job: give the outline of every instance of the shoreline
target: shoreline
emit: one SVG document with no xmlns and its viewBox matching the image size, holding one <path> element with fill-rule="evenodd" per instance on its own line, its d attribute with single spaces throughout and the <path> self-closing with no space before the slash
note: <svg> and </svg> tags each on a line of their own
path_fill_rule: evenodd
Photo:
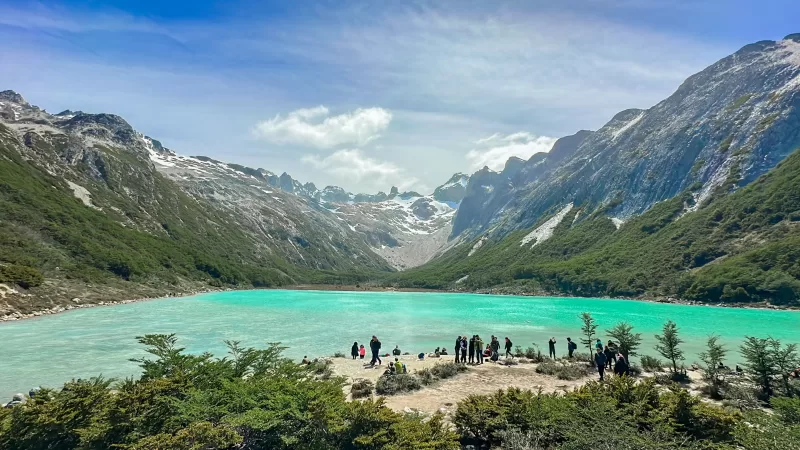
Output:
<svg viewBox="0 0 800 450">
<path fill-rule="evenodd" d="M 58 305 L 48 309 L 34 311 L 26 314 L 17 312 L 0 316 L 0 323 L 14 322 L 33 319 L 79 309 L 120 305 L 150 301 L 177 298 L 183 298 L 198 295 L 219 292 L 249 291 L 266 290 L 311 291 L 358 292 L 404 292 L 487 295 L 529 297 L 576 298 L 592 298 L 602 300 L 618 300 L 690 306 L 700 306 L 724 308 L 765 310 L 774 311 L 800 311 L 800 307 L 792 307 L 773 305 L 763 303 L 751 304 L 706 303 L 702 302 L 671 298 L 585 297 L 539 293 L 519 293 L 483 291 L 470 291 L 421 288 L 405 288 L 365 285 L 298 284 L 294 285 L 264 288 L 236 289 L 217 289 L 213 288 L 171 293 L 163 296 L 144 297 L 114 301 L 101 301 L 94 303 L 83 303 L 63 306 Z"/>
</svg>

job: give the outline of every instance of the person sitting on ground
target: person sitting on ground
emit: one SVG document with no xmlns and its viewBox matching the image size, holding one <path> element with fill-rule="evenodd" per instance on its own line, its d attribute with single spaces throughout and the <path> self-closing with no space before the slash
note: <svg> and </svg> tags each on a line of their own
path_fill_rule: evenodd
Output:
<svg viewBox="0 0 800 450">
<path fill-rule="evenodd" d="M 513 346 L 513 344 L 508 337 L 505 337 L 505 354 L 506 358 L 513 357 L 511 350 L 512 350 Z"/>
<path fill-rule="evenodd" d="M 302 365 L 310 365 L 311 363 L 307 356 L 304 356 L 302 361 L 301 362 Z"/>
<path fill-rule="evenodd" d="M 492 351 L 491 344 L 487 344 L 485 349 L 483 353 L 483 356 L 486 358 L 490 358 L 492 355 Z"/>
<path fill-rule="evenodd" d="M 735 367 L 735 371 L 737 374 L 741 374 L 743 371 L 741 367 L 737 364 Z"/>
<path fill-rule="evenodd" d="M 394 367 L 395 365 L 395 372 L 398 373 L 403 373 L 403 365 L 399 360 L 399 358 L 395 358 Z"/>
<path fill-rule="evenodd" d="M 629 375 L 629 366 L 627 362 L 622 354 L 617 354 L 617 359 L 614 368 L 614 373 L 618 376 Z"/>
<path fill-rule="evenodd" d="M 434 353 L 437 357 L 441 355 L 440 348 L 441 347 L 437 347 L 434 352 Z"/>
<path fill-rule="evenodd" d="M 353 360 L 357 359 L 357 358 L 359 355 L 359 350 L 358 343 L 356 342 L 354 342 L 351 348 L 351 355 Z"/>
<path fill-rule="evenodd" d="M 366 350 L 364 345 L 362 343 L 359 348 L 359 356 L 362 360 L 365 358 Z"/>
<path fill-rule="evenodd" d="M 425 354 L 421 352 L 417 355 L 419 360 L 424 360 Z"/>
<path fill-rule="evenodd" d="M 392 350 L 393 356 L 397 356 L 401 355 L 401 351 L 397 345 L 393 351 Z"/>
<path fill-rule="evenodd" d="M 448 353 L 445 347 L 443 345 L 440 349 L 440 355 L 443 356 L 448 356 Z"/>
</svg>

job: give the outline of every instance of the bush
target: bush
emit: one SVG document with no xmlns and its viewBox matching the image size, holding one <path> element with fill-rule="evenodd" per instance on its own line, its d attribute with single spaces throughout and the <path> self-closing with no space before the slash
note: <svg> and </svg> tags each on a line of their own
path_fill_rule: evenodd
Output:
<svg viewBox="0 0 800 450">
<path fill-rule="evenodd" d="M 421 389 L 422 383 L 420 377 L 410 374 L 393 374 L 381 376 L 378 380 L 375 386 L 376 393 L 380 395 L 394 395 L 399 393 L 408 392 Z"/>
<path fill-rule="evenodd" d="M 771 399 L 770 398 L 770 403 L 783 422 L 789 425 L 800 425 L 800 398 L 776 397 Z"/>
<path fill-rule="evenodd" d="M 680 372 L 670 372 L 668 373 L 658 373 L 653 377 L 656 383 L 663 385 L 669 385 L 673 383 L 685 383 L 691 380 L 688 374 Z"/>
<path fill-rule="evenodd" d="M 588 375 L 588 367 L 583 363 L 571 363 L 566 360 L 552 361 L 554 360 L 546 360 L 538 365 L 535 370 L 537 373 L 554 376 L 562 380 L 576 380 L 584 377 Z"/>
<path fill-rule="evenodd" d="M 533 346 L 526 348 L 524 352 L 520 355 L 530 360 L 530 362 L 536 363 L 540 363 L 546 359 L 539 349 L 538 345 L 533 344 Z"/>
<path fill-rule="evenodd" d="M 499 362 L 501 365 L 510 366 L 518 365 L 519 363 L 517 359 L 516 359 L 507 358 Z"/>
<path fill-rule="evenodd" d="M 723 399 L 723 404 L 743 411 L 757 409 L 761 407 L 760 394 L 759 390 L 751 386 L 732 383 L 720 389 L 720 394 Z"/>
<path fill-rule="evenodd" d="M 372 381 L 365 379 L 357 379 L 352 382 L 351 388 L 351 395 L 353 399 L 363 398 L 371 396 L 372 393 L 375 387 L 374 383 Z"/>
<path fill-rule="evenodd" d="M 7 282 L 16 284 L 25 289 L 38 286 L 42 284 L 44 280 L 42 273 L 37 268 L 14 264 L 0 264 L 0 282 L 5 283 Z"/>
<path fill-rule="evenodd" d="M 644 355 L 640 357 L 640 362 L 643 370 L 649 372 L 661 372 L 664 365 L 662 361 L 657 358 L 648 355 Z"/>
<path fill-rule="evenodd" d="M 345 353 L 341 352 L 342 351 L 338 351 L 334 353 L 333 357 L 336 358 L 344 358 L 346 357 Z"/>
</svg>

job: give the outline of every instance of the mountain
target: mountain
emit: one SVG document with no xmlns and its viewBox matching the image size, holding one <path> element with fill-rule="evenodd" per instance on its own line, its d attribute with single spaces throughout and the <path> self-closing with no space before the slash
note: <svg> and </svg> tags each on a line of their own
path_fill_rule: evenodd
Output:
<svg viewBox="0 0 800 450">
<path fill-rule="evenodd" d="M 393 277 L 395 283 L 402 286 L 565 293 L 570 295 L 673 296 L 705 301 L 766 301 L 793 305 L 800 296 L 800 271 L 797 266 L 797 235 L 800 158 L 795 152 L 800 146 L 800 35 L 791 35 L 780 41 L 762 41 L 745 47 L 686 80 L 673 95 L 647 110 L 623 110 L 597 132 L 583 131 L 557 141 L 550 153 L 534 154 L 527 162 L 512 158 L 501 173 L 485 168 L 471 176 L 453 224 L 452 238 L 457 241 L 445 254 L 425 265 Z"/>
<path fill-rule="evenodd" d="M 182 156 L 139 132 L 118 115 L 64 111 L 54 115 L 32 105 L 14 91 L 0 91 L 0 250 L 0 292 L 6 306 L 0 306 L 0 315 L 112 299 L 117 300 L 222 287 L 270 286 L 315 281 L 348 282 L 370 274 L 423 264 L 445 246 L 458 201 L 445 203 L 414 192 L 399 193 L 353 194 L 331 185 L 319 191 L 313 183 L 302 183 L 286 175 L 203 157 Z"/>
<path fill-rule="evenodd" d="M 500 234 L 532 226 L 544 214 L 572 203 L 586 216 L 601 208 L 620 220 L 626 220 L 649 209 L 657 202 L 671 198 L 696 183 L 703 184 L 696 196 L 700 204 L 718 190 L 727 190 L 748 184 L 774 166 L 800 145 L 800 118 L 798 110 L 800 79 L 800 35 L 791 35 L 781 41 L 764 41 L 749 45 L 687 79 L 670 97 L 646 110 L 631 109 L 621 112 L 596 132 L 584 132 L 559 140 L 551 153 L 534 155 L 517 173 L 509 173 L 508 166 L 500 175 L 485 169 L 472 177 L 465 197 L 454 221 L 453 234 L 474 237 L 491 229 Z"/>
</svg>

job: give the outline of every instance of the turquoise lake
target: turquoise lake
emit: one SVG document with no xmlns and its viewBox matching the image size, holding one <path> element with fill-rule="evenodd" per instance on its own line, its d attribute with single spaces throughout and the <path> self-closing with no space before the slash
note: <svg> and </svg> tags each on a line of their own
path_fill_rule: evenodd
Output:
<svg viewBox="0 0 800 450">
<path fill-rule="evenodd" d="M 138 367 L 127 359 L 145 355 L 134 336 L 150 333 L 176 333 L 189 352 L 210 351 L 218 355 L 225 352 L 224 340 L 238 340 L 249 346 L 263 346 L 268 342 L 279 342 L 288 347 L 287 355 L 296 358 L 331 355 L 337 351 L 348 353 L 353 342 L 366 343 L 373 334 L 378 335 L 387 351 L 395 346 L 412 353 L 429 352 L 438 346 L 452 347 L 457 334 L 509 337 L 515 344 L 525 347 L 535 342 L 546 352 L 549 336 L 556 336 L 558 354 L 566 353 L 566 337 L 579 338 L 579 312 L 591 312 L 598 322 L 601 337 L 606 338 L 603 331 L 619 321 L 629 321 L 644 338 L 640 353 L 654 355 L 654 336 L 668 318 L 675 321 L 681 329 L 688 364 L 696 360 L 710 333 L 720 334 L 729 350 L 729 363 L 739 362 L 738 346 L 745 335 L 777 338 L 789 342 L 800 342 L 800 312 L 740 309 L 662 304 L 620 300 L 476 295 L 477 294 L 260 290 L 217 293 L 105 307 L 82 309 L 36 319 L 0 324 L 0 401 L 39 385 L 55 387 L 72 378 L 86 378 L 100 374 L 117 378 L 138 374 Z"/>
</svg>

